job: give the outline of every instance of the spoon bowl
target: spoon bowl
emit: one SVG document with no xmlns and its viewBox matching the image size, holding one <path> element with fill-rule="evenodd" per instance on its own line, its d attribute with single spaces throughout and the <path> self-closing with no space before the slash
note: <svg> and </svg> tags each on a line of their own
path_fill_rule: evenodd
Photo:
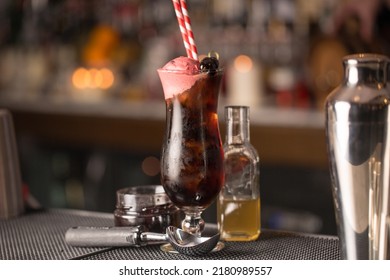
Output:
<svg viewBox="0 0 390 280">
<path fill-rule="evenodd" d="M 171 226 L 169 226 L 166 230 L 167 239 L 174 249 L 178 252 L 187 255 L 194 256 L 198 256 L 206 254 L 214 250 L 218 244 L 220 237 L 219 232 L 211 237 L 199 237 L 184 231 L 181 229 Z"/>
</svg>

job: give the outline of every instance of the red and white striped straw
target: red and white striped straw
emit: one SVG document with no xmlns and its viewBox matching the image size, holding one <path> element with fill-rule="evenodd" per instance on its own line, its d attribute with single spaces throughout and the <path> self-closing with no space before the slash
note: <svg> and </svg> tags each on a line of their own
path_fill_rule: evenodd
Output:
<svg viewBox="0 0 390 280">
<path fill-rule="evenodd" d="M 198 59 L 197 50 L 194 39 L 194 36 L 191 28 L 191 24 L 187 8 L 186 1 L 184 0 L 172 0 L 172 1 L 179 26 L 182 36 L 184 45 L 187 53 L 187 56 L 191 58 L 196 60 Z"/>
<path fill-rule="evenodd" d="M 185 25 L 184 18 L 182 13 L 181 6 L 179 0 L 172 0 L 172 1 L 179 26 L 182 36 L 183 41 L 187 54 L 188 57 L 192 57 L 191 47 L 190 46 Z"/>
<path fill-rule="evenodd" d="M 183 16 L 184 16 L 184 20 L 187 32 L 187 35 L 189 42 L 192 54 L 192 58 L 196 60 L 198 59 L 198 54 L 195 42 L 194 37 L 191 26 L 191 22 L 187 7 L 186 0 L 180 0 L 182 12 Z"/>
</svg>

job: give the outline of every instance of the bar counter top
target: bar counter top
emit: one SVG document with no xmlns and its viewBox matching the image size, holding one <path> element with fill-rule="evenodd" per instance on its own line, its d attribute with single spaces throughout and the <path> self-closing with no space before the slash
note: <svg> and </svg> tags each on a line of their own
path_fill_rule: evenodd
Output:
<svg viewBox="0 0 390 280">
<path fill-rule="evenodd" d="M 68 228 L 76 226 L 113 226 L 114 222 L 113 214 L 67 209 L 47 209 L 24 214 L 19 217 L 6 220 L 0 220 L 0 260 L 65 260 L 69 259 L 106 260 L 189 260 L 193 259 L 216 260 L 266 260 L 336 260 L 340 259 L 338 240 L 336 236 L 319 235 L 291 232 L 274 231 L 263 229 L 258 240 L 249 242 L 225 242 L 225 248 L 218 252 L 214 252 L 203 256 L 195 257 L 179 254 L 166 253 L 160 250 L 159 245 L 155 245 L 139 247 L 100 248 L 90 247 L 73 247 L 66 244 L 64 238 L 65 233 Z"/>
</svg>

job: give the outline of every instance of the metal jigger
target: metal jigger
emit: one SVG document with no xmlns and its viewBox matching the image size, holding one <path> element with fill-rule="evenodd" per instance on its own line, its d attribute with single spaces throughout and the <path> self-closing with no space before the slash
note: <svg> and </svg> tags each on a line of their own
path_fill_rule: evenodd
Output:
<svg viewBox="0 0 390 280">
<path fill-rule="evenodd" d="M 9 111 L 4 109 L 0 109 L 0 219 L 11 218 L 19 215 L 24 212 L 24 208 L 22 192 L 22 183 L 19 162 L 12 117 Z"/>
</svg>

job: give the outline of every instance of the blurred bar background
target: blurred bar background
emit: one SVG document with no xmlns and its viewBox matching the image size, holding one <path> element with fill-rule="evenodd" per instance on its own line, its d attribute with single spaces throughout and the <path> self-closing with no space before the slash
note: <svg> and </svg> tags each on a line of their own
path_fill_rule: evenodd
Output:
<svg viewBox="0 0 390 280">
<path fill-rule="evenodd" d="M 128 185 L 159 184 L 159 158 L 165 123 L 165 103 L 156 70 L 171 59 L 185 53 L 171 0 L 2 0 L 0 4 L 0 107 L 10 109 L 14 118 L 23 181 L 26 188 L 46 207 L 74 208 L 110 212 L 115 209 L 115 191 Z M 314 233 L 336 234 L 324 132 L 323 102 L 328 93 L 340 83 L 342 74 L 341 58 L 346 54 L 360 52 L 373 52 L 388 53 L 388 9 L 385 5 L 376 19 L 376 34 L 369 43 L 359 36 L 360 21 L 355 17 L 349 17 L 338 31 L 334 33 L 334 15 L 339 5 L 346 1 L 328 0 L 187 0 L 198 52 L 205 55 L 210 51 L 217 51 L 226 72 L 220 105 L 221 113 L 226 103 L 248 103 L 251 107 L 251 141 L 259 152 L 261 160 L 262 225 L 271 229 L 292 230 Z M 204 216 L 208 222 L 216 222 L 215 207 L 211 207 Z M 220 113 L 221 131 L 224 138 L 224 119 Z"/>
</svg>

